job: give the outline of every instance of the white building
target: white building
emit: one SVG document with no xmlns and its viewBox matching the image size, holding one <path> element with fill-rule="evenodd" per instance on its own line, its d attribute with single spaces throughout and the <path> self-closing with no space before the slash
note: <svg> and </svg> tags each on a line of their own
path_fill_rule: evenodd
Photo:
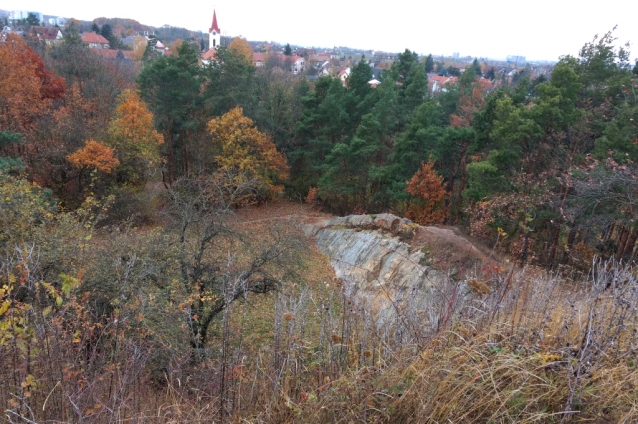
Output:
<svg viewBox="0 0 638 424">
<path fill-rule="evenodd" d="M 205 66 L 216 60 L 216 51 L 220 44 L 221 40 L 221 31 L 218 25 L 216 16 L 216 12 L 214 9 L 212 25 L 209 30 L 209 49 L 202 57 L 202 66 Z"/>
<path fill-rule="evenodd" d="M 43 20 L 43 14 L 39 12 L 23 10 L 15 10 L 10 12 L 9 13 L 9 20 L 18 20 L 27 19 L 29 15 L 29 14 L 33 14 L 41 23 Z"/>
</svg>

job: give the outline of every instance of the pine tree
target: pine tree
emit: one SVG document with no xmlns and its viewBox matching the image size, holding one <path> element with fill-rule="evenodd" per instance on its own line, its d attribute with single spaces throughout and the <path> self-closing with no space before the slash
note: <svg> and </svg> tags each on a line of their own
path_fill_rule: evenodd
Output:
<svg viewBox="0 0 638 424">
<path fill-rule="evenodd" d="M 432 72 L 434 69 L 434 60 L 431 54 L 430 54 L 426 57 L 425 64 L 425 70 L 426 74 Z"/>
</svg>

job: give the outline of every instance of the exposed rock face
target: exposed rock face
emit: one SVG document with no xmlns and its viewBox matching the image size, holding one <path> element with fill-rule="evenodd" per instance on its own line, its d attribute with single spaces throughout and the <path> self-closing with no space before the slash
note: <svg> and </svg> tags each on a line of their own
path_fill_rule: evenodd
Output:
<svg viewBox="0 0 638 424">
<path fill-rule="evenodd" d="M 390 214 L 353 216 L 335 218 L 305 228 L 307 233 L 316 235 L 316 242 L 320 251 L 328 256 L 338 278 L 343 281 L 346 294 L 354 300 L 359 308 L 369 312 L 378 323 L 393 321 L 400 315 L 422 313 L 433 300 L 432 288 L 440 284 L 445 275 L 435 268 L 425 265 L 426 257 L 420 249 L 414 249 L 402 239 L 413 235 L 418 226 L 410 221 Z"/>
</svg>

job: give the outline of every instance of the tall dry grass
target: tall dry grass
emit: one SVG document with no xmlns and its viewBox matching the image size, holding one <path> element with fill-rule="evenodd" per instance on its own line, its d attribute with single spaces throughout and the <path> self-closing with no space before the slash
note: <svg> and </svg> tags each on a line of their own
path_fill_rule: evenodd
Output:
<svg viewBox="0 0 638 424">
<path fill-rule="evenodd" d="M 327 259 L 315 254 L 306 264 L 307 278 L 266 296 L 246 296 L 242 302 L 229 303 L 212 330 L 213 337 L 200 362 L 193 364 L 187 347 L 178 347 L 179 338 L 161 338 L 149 321 L 150 308 L 160 308 L 141 292 L 135 292 L 134 301 L 110 313 L 95 315 L 96 301 L 76 291 L 70 278 L 68 290 L 42 286 L 36 250 L 22 249 L 3 262 L 3 276 L 13 275 L 31 294 L 27 300 L 19 289 L 5 296 L 12 306 L 1 318 L 4 324 L 0 348 L 0 405 L 4 422 L 133 422 L 166 423 L 253 422 L 257 423 L 332 422 L 392 423 L 411 422 L 637 422 L 636 309 L 638 305 L 638 278 L 634 268 L 614 262 L 596 262 L 587 280 L 575 282 L 534 269 L 506 270 L 496 265 L 465 272 L 468 278 L 456 282 L 454 269 L 434 285 L 430 302 L 417 310 L 396 308 L 400 316 L 383 324 L 346 297 L 340 281 L 328 278 L 329 272 L 308 276 L 317 269 L 328 269 Z M 40 308 L 38 299 L 61 300 L 58 308 Z M 163 314 L 164 318 L 179 319 L 179 314 Z M 122 264 L 123 275 L 133 266 Z"/>
</svg>

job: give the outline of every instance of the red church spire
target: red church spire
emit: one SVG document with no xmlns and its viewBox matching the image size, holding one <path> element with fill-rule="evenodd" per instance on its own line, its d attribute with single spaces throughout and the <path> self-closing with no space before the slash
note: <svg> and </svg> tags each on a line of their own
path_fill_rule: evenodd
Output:
<svg viewBox="0 0 638 424">
<path fill-rule="evenodd" d="M 218 34 L 221 33 L 221 32 L 218 26 L 216 15 L 216 11 L 214 11 L 213 19 L 211 28 L 209 29 L 209 33 L 213 31 L 214 29 Z"/>
</svg>

